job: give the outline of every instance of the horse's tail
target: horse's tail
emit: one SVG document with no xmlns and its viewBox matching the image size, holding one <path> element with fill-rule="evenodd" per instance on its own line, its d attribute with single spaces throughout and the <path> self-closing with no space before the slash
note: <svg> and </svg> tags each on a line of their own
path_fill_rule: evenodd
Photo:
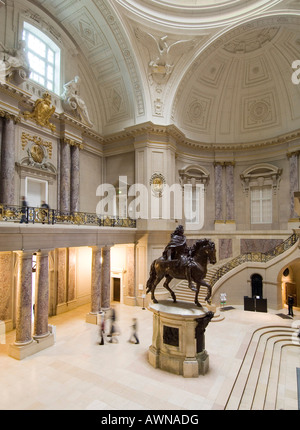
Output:
<svg viewBox="0 0 300 430">
<path fill-rule="evenodd" d="M 148 293 L 152 290 L 152 286 L 153 282 L 154 281 L 156 277 L 155 262 L 154 260 L 151 265 L 150 270 L 149 278 L 146 285 L 146 293 Z"/>
</svg>

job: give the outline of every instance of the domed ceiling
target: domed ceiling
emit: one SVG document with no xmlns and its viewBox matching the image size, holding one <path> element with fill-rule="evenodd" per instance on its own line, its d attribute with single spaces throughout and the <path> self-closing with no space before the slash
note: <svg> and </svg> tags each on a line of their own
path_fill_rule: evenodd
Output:
<svg viewBox="0 0 300 430">
<path fill-rule="evenodd" d="M 188 138 L 200 142 L 218 144 L 234 144 L 272 138 L 300 129 L 300 85 L 294 85 L 291 80 L 293 60 L 300 59 L 300 6 L 298 0 L 172 0 L 79 0 L 33 0 L 28 2 L 30 9 L 41 7 L 39 14 L 48 14 L 58 26 L 70 36 L 78 51 L 78 58 L 82 65 L 77 72 L 83 79 L 83 93 L 95 125 L 94 130 L 105 136 L 122 130 L 127 127 L 148 121 L 161 125 L 175 124 Z M 75 76 L 64 76 L 68 81 Z"/>
<path fill-rule="evenodd" d="M 193 63 L 180 83 L 172 108 L 172 120 L 192 138 L 205 142 L 238 143 L 261 140 L 285 134 L 300 128 L 300 85 L 294 85 L 291 78 L 293 73 L 292 64 L 295 59 L 300 58 L 300 17 L 290 16 L 274 16 L 266 18 L 253 20 L 226 32 L 204 50 Z"/>
</svg>

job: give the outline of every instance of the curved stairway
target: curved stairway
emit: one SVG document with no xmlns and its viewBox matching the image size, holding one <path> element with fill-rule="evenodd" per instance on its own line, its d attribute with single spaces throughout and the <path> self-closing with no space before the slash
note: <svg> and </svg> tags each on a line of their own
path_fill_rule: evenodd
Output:
<svg viewBox="0 0 300 430">
<path fill-rule="evenodd" d="M 253 333 L 236 378 L 225 406 L 225 410 L 268 410 L 291 409 L 298 409 L 296 368 L 300 366 L 300 342 L 296 335 L 297 331 L 291 327 L 283 326 L 269 326 L 260 328 Z"/>
</svg>

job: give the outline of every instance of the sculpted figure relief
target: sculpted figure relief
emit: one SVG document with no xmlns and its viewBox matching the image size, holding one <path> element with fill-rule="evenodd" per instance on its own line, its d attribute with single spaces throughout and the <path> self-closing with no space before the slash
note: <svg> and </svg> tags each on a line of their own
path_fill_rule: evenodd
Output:
<svg viewBox="0 0 300 430">
<path fill-rule="evenodd" d="M 198 307 L 202 307 L 198 299 L 199 290 L 201 285 L 205 286 L 208 291 L 206 301 L 211 297 L 211 287 L 204 279 L 206 275 L 208 261 L 212 264 L 216 264 L 216 252 L 214 243 L 207 239 L 203 239 L 197 240 L 195 244 L 191 247 L 187 247 L 183 226 L 179 225 L 171 235 L 171 239 L 164 251 L 161 257 L 153 261 L 150 270 L 150 274 L 147 283 L 147 293 L 151 293 L 151 298 L 155 304 L 157 301 L 154 294 L 156 287 L 163 278 L 166 278 L 163 286 L 169 291 L 174 302 L 176 302 L 176 296 L 169 286 L 170 281 L 174 278 L 179 279 L 184 279 L 188 280 L 188 285 L 191 290 L 195 291 L 195 303 Z M 196 285 L 196 288 L 193 284 L 193 281 Z"/>
<path fill-rule="evenodd" d="M 93 125 L 90 119 L 87 107 L 83 99 L 79 95 L 79 90 L 80 80 L 79 76 L 75 76 L 75 78 L 64 85 L 64 91 L 62 95 L 63 103 L 65 109 L 77 114 L 79 116 L 80 120 L 84 122 L 91 127 Z"/>
<path fill-rule="evenodd" d="M 172 73 L 175 59 L 187 52 L 196 45 L 194 40 L 181 40 L 171 43 L 167 43 L 168 36 L 156 37 L 150 33 L 143 31 L 137 27 L 135 30 L 135 34 L 137 38 L 148 50 L 150 57 L 150 61 L 148 65 L 150 69 L 152 78 L 158 83 L 161 83 L 161 79 L 167 77 Z"/>
<path fill-rule="evenodd" d="M 28 59 L 25 50 L 26 43 L 22 40 L 19 40 L 17 49 L 8 49 L 0 42 L 1 51 L 0 52 L 0 78 L 13 79 L 19 84 L 28 78 L 30 73 L 30 68 Z"/>
</svg>

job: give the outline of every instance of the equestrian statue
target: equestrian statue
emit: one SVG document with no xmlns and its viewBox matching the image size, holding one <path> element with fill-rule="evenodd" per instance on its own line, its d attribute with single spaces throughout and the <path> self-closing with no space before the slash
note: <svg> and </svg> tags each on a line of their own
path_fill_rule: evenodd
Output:
<svg viewBox="0 0 300 430">
<path fill-rule="evenodd" d="M 170 293 L 174 303 L 176 302 L 176 296 L 169 286 L 170 281 L 174 278 L 179 279 L 186 279 L 188 282 L 188 287 L 195 292 L 195 303 L 198 307 L 202 307 L 198 299 L 199 290 L 201 285 L 207 287 L 207 295 L 205 299 L 207 302 L 211 296 L 211 287 L 208 283 L 204 281 L 207 271 L 207 265 L 209 261 L 212 265 L 216 263 L 216 255 L 215 244 L 211 240 L 205 239 L 197 240 L 193 246 L 189 247 L 186 243 L 186 239 L 183 226 L 179 225 L 171 235 L 171 239 L 163 252 L 162 256 L 153 261 L 151 265 L 149 278 L 147 282 L 146 294 L 151 292 L 151 298 L 154 303 L 158 303 L 154 293 L 157 286 L 161 280 L 165 277 L 165 281 L 163 285 Z M 196 288 L 193 284 L 193 281 L 196 285 Z"/>
</svg>

